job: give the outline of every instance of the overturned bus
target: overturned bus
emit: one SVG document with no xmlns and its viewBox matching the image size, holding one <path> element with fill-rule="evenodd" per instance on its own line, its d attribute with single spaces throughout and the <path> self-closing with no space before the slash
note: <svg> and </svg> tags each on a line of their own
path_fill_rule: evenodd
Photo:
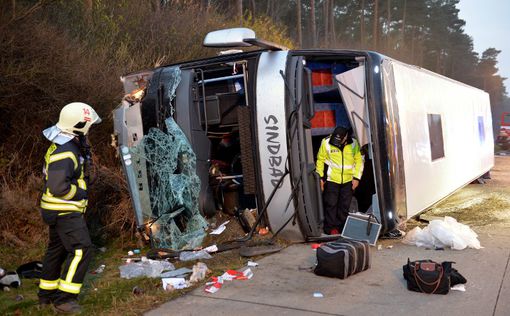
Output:
<svg viewBox="0 0 510 316">
<path fill-rule="evenodd" d="M 393 230 L 399 219 L 405 220 L 418 214 L 490 170 L 494 164 L 492 125 L 489 97 L 486 92 L 415 66 L 409 65 L 371 51 L 321 49 L 290 50 L 256 38 L 252 30 L 241 28 L 210 32 L 204 40 L 204 47 L 236 47 L 259 46 L 260 51 L 228 51 L 215 57 L 181 63 L 129 74 L 122 77 L 127 95 L 114 113 L 115 129 L 128 182 L 138 226 L 148 228 L 165 213 L 176 213 L 177 205 L 156 203 L 153 190 L 161 191 L 161 176 L 151 176 L 161 168 L 147 163 L 148 154 L 136 147 L 153 129 L 182 135 L 190 148 L 164 157 L 177 161 L 176 173 L 182 172 L 189 155 L 196 155 L 191 166 L 197 177 L 185 188 L 196 193 L 190 195 L 202 215 L 210 216 L 220 209 L 231 212 L 248 207 L 264 211 L 264 219 L 272 231 L 292 240 L 310 240 L 322 237 L 323 209 L 319 176 L 315 171 L 315 160 L 321 140 L 332 132 L 337 125 L 351 128 L 360 145 L 365 146 L 365 170 L 360 186 L 366 181 L 372 188 L 369 193 L 358 197 L 358 204 L 368 205 L 382 225 L 381 234 Z M 153 138 L 148 144 L 157 144 Z"/>
</svg>

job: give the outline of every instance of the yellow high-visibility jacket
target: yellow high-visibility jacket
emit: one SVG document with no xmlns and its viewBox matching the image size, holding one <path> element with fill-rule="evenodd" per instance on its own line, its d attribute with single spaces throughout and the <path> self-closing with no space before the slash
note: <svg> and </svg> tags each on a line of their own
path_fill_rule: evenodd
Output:
<svg viewBox="0 0 510 316">
<path fill-rule="evenodd" d="M 352 138 L 352 143 L 344 145 L 343 150 L 329 143 L 330 137 L 326 137 L 322 141 L 317 157 L 316 167 L 316 171 L 320 176 L 328 181 L 340 184 L 346 183 L 351 181 L 354 179 L 360 180 L 363 170 L 363 159 L 360 151 L 360 147 L 356 140 Z"/>
<path fill-rule="evenodd" d="M 42 209 L 50 211 L 57 211 L 59 215 L 63 215 L 73 212 L 85 212 L 88 202 L 87 197 L 87 185 L 84 176 L 84 159 L 81 154 L 78 145 L 71 141 L 62 145 L 58 145 L 54 143 L 50 146 L 45 156 L 44 170 L 45 180 L 45 184 L 42 195 L 40 205 Z"/>
</svg>

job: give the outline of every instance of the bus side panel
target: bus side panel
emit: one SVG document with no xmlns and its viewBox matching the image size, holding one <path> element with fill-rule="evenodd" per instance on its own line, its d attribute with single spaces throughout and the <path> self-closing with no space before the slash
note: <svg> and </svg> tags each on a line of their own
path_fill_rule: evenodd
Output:
<svg viewBox="0 0 510 316">
<path fill-rule="evenodd" d="M 287 157 L 287 150 L 285 100 L 285 84 L 280 72 L 285 70 L 288 51 L 277 51 L 275 52 L 265 52 L 261 54 L 257 71 L 256 88 L 256 111 L 258 152 L 264 199 L 265 203 L 274 191 L 274 195 L 267 208 L 267 217 L 273 234 L 289 221 L 280 234 L 284 238 L 291 240 L 303 240 L 303 236 L 297 223 L 294 226 L 292 219 L 295 211 L 293 202 L 288 203 L 292 190 L 289 174 L 285 177 L 277 188 L 278 182 L 285 172 Z"/>
<path fill-rule="evenodd" d="M 381 211 L 382 218 L 387 220 L 387 224 L 394 223 L 397 218 L 407 218 L 406 189 L 406 180 L 404 170 L 405 162 L 403 158 L 402 145 L 401 130 L 398 107 L 399 105 L 396 98 L 397 94 L 395 88 L 393 70 L 391 60 L 387 59 L 383 59 L 381 63 L 381 70 L 383 91 L 384 113 L 383 117 L 377 116 L 378 120 L 383 120 L 384 129 L 379 128 L 381 136 L 373 133 L 372 136 L 381 138 L 376 143 L 379 147 L 379 151 L 375 151 L 374 156 L 378 153 L 381 157 L 381 178 L 380 178 L 382 189 L 379 193 L 379 197 L 385 202 Z"/>
<path fill-rule="evenodd" d="M 412 217 L 488 171 L 494 166 L 492 124 L 489 97 L 487 93 L 433 73 L 394 61 L 392 63 L 402 141 L 406 185 L 407 217 Z"/>
</svg>

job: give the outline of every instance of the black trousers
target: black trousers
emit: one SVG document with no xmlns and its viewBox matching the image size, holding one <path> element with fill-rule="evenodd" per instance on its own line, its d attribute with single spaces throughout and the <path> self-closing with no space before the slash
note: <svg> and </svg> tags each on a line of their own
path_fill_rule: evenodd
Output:
<svg viewBox="0 0 510 316">
<path fill-rule="evenodd" d="M 324 232 L 329 234 L 332 229 L 337 229 L 341 232 L 346 221 L 353 194 L 352 187 L 352 182 L 348 182 L 343 184 L 339 184 L 328 181 L 325 182 L 323 195 L 324 213 Z"/>
<path fill-rule="evenodd" d="M 57 211 L 52 211 L 42 210 L 41 213 L 44 221 L 49 227 L 49 240 L 48 247 L 43 262 L 43 269 L 39 286 L 39 296 L 40 300 L 50 301 L 57 305 L 77 298 L 79 293 L 92 256 L 91 241 L 84 217 L 81 213 L 71 213 L 59 216 Z"/>
</svg>

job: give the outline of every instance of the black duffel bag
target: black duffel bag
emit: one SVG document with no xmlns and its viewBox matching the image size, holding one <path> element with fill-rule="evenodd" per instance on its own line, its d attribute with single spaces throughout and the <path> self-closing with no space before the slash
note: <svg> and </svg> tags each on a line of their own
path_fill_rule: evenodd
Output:
<svg viewBox="0 0 510 316">
<path fill-rule="evenodd" d="M 326 243 L 317 248 L 317 265 L 314 270 L 314 274 L 322 276 L 333 277 L 344 279 L 352 275 L 368 269 L 370 268 L 370 247 L 367 241 L 360 241 L 341 238 L 335 241 Z"/>
<path fill-rule="evenodd" d="M 404 278 L 407 282 L 407 286 L 408 290 L 430 294 L 447 294 L 453 285 L 466 283 L 467 281 L 457 270 L 452 267 L 453 262 L 447 261 L 443 262 L 440 264 L 431 260 L 424 260 L 410 261 L 409 258 L 407 264 L 403 266 L 403 274 Z"/>
</svg>

